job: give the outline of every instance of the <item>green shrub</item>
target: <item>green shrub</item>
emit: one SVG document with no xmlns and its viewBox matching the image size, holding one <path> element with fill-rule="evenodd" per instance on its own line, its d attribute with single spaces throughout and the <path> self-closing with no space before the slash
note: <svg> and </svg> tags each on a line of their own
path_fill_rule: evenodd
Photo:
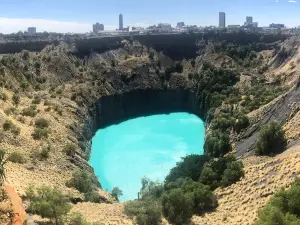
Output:
<svg viewBox="0 0 300 225">
<path fill-rule="evenodd" d="M 63 152 L 65 152 L 67 156 L 74 156 L 76 152 L 76 145 L 72 143 L 69 143 L 65 145 L 63 149 Z"/>
<path fill-rule="evenodd" d="M 162 221 L 161 208 L 161 204 L 157 201 L 152 200 L 142 201 L 136 200 L 134 201 L 130 201 L 126 202 L 124 208 L 125 214 L 131 218 L 131 219 L 135 219 L 136 224 L 143 225 L 160 225 Z"/>
<path fill-rule="evenodd" d="M 18 105 L 20 102 L 20 96 L 18 94 L 14 93 L 13 97 L 12 95 L 12 100 L 15 105 Z"/>
<path fill-rule="evenodd" d="M 147 199 L 151 199 L 158 200 L 162 195 L 164 191 L 164 187 L 163 184 L 159 183 L 160 182 L 155 182 L 149 179 L 144 177 L 141 182 L 142 183 L 142 187 L 139 193 L 139 198 L 143 199 L 143 200 Z"/>
<path fill-rule="evenodd" d="M 245 115 L 240 115 L 240 117 L 239 115 L 237 119 L 236 117 L 236 120 L 234 124 L 234 130 L 238 133 L 243 129 L 247 128 L 248 127 L 250 123 L 249 122 L 249 118 Z"/>
<path fill-rule="evenodd" d="M 122 189 L 121 191 L 118 187 L 114 187 L 111 193 L 112 197 L 113 197 L 117 200 L 119 201 L 119 197 L 123 195 Z"/>
<path fill-rule="evenodd" d="M 219 158 L 217 159 L 213 159 L 205 165 L 199 178 L 199 182 L 200 182 L 211 187 L 211 191 L 221 186 L 228 186 L 236 182 L 237 181 L 244 175 L 243 166 L 242 162 L 237 161 L 235 157 L 232 155 L 227 155 L 229 156 Z"/>
<path fill-rule="evenodd" d="M 242 176 L 244 176 L 243 166 L 242 162 L 236 161 L 235 161 L 227 164 L 227 167 L 224 172 L 222 176 L 222 178 L 221 183 L 223 187 L 229 186 L 234 183 L 238 181 Z"/>
<path fill-rule="evenodd" d="M 217 158 L 223 156 L 232 150 L 232 147 L 231 147 L 229 135 L 220 131 L 214 131 L 207 135 L 204 146 L 205 154 L 209 155 L 209 156 Z"/>
<path fill-rule="evenodd" d="M 16 151 L 12 152 L 10 155 L 9 153 L 8 160 L 14 163 L 17 163 L 22 164 L 26 162 L 26 160 L 23 154 L 24 153 L 22 153 L 18 151 Z"/>
<path fill-rule="evenodd" d="M 3 125 L 4 132 L 5 131 L 7 131 L 11 130 L 14 125 L 12 121 L 8 120 L 6 120 Z"/>
<path fill-rule="evenodd" d="M 48 128 L 49 126 L 49 121 L 44 118 L 38 118 L 35 122 L 35 126 L 38 128 L 45 129 L 43 128 Z"/>
<path fill-rule="evenodd" d="M 167 183 L 174 181 L 175 181 L 180 178 L 186 178 L 186 177 L 190 178 L 195 181 L 198 181 L 200 175 L 202 171 L 204 164 L 210 160 L 210 157 L 209 157 L 205 155 L 190 155 L 183 158 L 182 157 L 182 161 L 178 162 L 175 167 L 171 169 L 169 174 L 166 176 L 165 181 Z"/>
<path fill-rule="evenodd" d="M 22 130 L 18 127 L 14 125 L 11 130 L 11 132 L 15 135 L 19 135 L 21 131 Z"/>
<path fill-rule="evenodd" d="M 181 189 L 177 188 L 179 189 L 174 189 L 169 192 L 171 193 L 165 194 L 163 195 L 162 200 L 162 210 L 165 217 L 171 224 L 180 225 L 184 224 L 190 220 L 193 214 L 193 197 L 191 193 L 184 193 Z"/>
<path fill-rule="evenodd" d="M 28 212 L 40 215 L 43 218 L 48 218 L 53 221 L 54 224 L 59 225 L 64 224 L 63 219 L 71 209 L 69 202 L 68 196 L 64 195 L 61 191 L 56 190 L 49 187 L 43 186 L 34 190 L 32 186 L 26 190 L 26 197 L 30 200 L 30 204 L 28 208 Z"/>
<path fill-rule="evenodd" d="M 73 187 L 82 193 L 86 193 L 91 192 L 95 189 L 94 179 L 92 175 L 92 174 L 87 171 L 83 170 L 79 170 L 75 172 L 74 171 L 72 179 L 67 182 L 66 185 L 69 187 Z"/>
<path fill-rule="evenodd" d="M 189 194 L 191 197 L 193 201 L 192 206 L 191 205 L 193 212 L 198 214 L 204 212 L 204 211 L 214 209 L 217 205 L 217 201 L 216 197 L 212 191 L 211 192 L 211 187 L 198 182 L 193 181 L 189 178 L 181 178 L 173 182 L 172 182 L 166 185 L 166 190 L 165 194 L 169 193 L 173 190 L 179 189 L 183 191 L 185 195 L 186 194 Z"/>
<path fill-rule="evenodd" d="M 265 207 L 260 210 L 258 220 L 254 225 L 271 225 L 275 224 L 292 225 L 296 225 L 300 224 L 300 197 L 299 199 L 300 193 L 300 180 L 297 178 L 290 188 L 286 190 L 282 190 L 275 194 L 270 200 Z"/>
<path fill-rule="evenodd" d="M 101 199 L 99 193 L 96 191 L 90 191 L 86 193 L 84 193 L 84 199 L 86 202 L 101 203 Z"/>
<path fill-rule="evenodd" d="M 22 53 L 22 57 L 24 60 L 28 60 L 29 58 L 29 51 L 25 50 L 23 50 Z"/>
<path fill-rule="evenodd" d="M 7 101 L 8 99 L 8 97 L 5 93 L 1 92 L 0 95 L 0 99 L 4 101 Z"/>
<path fill-rule="evenodd" d="M 43 138 L 48 138 L 48 133 L 49 133 L 48 129 L 36 128 L 34 129 L 34 133 L 32 133 L 32 137 L 36 140 L 41 140 Z"/>
<path fill-rule="evenodd" d="M 49 157 L 49 155 L 51 151 L 51 147 L 49 144 L 48 146 L 41 149 L 42 150 L 37 151 L 34 157 L 35 157 L 39 160 L 47 160 Z"/>
<path fill-rule="evenodd" d="M 40 104 L 41 102 L 41 98 L 39 96 L 35 96 L 33 100 L 32 99 L 32 104 Z"/>
<path fill-rule="evenodd" d="M 16 108 L 14 107 L 12 107 L 4 110 L 5 114 L 9 116 L 9 115 L 16 114 Z"/>
<path fill-rule="evenodd" d="M 82 215 L 83 214 L 77 213 L 76 212 L 71 214 L 68 217 L 66 223 L 67 221 L 67 225 L 90 225 L 84 218 Z"/>
<path fill-rule="evenodd" d="M 271 122 L 263 127 L 259 135 L 259 137 L 257 143 L 257 149 L 256 153 L 259 155 L 264 155 L 277 154 L 283 152 L 285 148 L 287 143 L 286 141 L 284 132 L 279 124 L 275 122 Z"/>
<path fill-rule="evenodd" d="M 30 106 L 30 107 L 23 109 L 22 114 L 23 116 L 34 117 L 37 115 L 36 106 Z"/>
</svg>

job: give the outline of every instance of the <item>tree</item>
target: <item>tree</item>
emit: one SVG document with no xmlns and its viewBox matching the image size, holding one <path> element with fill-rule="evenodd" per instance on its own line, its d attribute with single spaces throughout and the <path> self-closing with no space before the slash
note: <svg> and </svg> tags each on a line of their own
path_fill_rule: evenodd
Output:
<svg viewBox="0 0 300 225">
<path fill-rule="evenodd" d="M 161 210 L 161 206 L 160 202 L 154 200 L 150 200 L 148 199 L 144 201 L 139 200 L 131 201 L 126 202 L 125 205 L 124 210 L 126 215 L 133 219 L 135 219 L 137 224 L 140 225 L 160 225 L 162 220 Z"/>
<path fill-rule="evenodd" d="M 114 187 L 111 193 L 111 194 L 115 199 L 119 201 L 119 197 L 123 195 L 122 190 L 121 191 L 118 187 Z"/>
<path fill-rule="evenodd" d="M 179 188 L 171 190 L 169 193 L 164 194 L 162 197 L 162 210 L 164 215 L 169 222 L 176 225 L 180 225 L 184 224 L 189 221 L 193 214 L 193 194 L 191 193 L 184 193 L 182 189 Z"/>
<path fill-rule="evenodd" d="M 186 178 L 186 177 L 190 178 L 195 181 L 198 181 L 200 175 L 202 171 L 204 164 L 210 160 L 210 157 L 205 155 L 189 155 L 183 158 L 182 157 L 182 161 L 178 162 L 175 167 L 171 169 L 169 174 L 167 175 L 165 179 L 165 183 L 175 181 L 180 178 Z"/>
<path fill-rule="evenodd" d="M 213 131 L 213 132 L 207 135 L 204 146 L 205 153 L 210 156 L 213 157 L 217 158 L 223 156 L 229 152 L 231 151 L 230 139 L 228 134 L 218 131 Z"/>
<path fill-rule="evenodd" d="M 35 190 L 31 185 L 26 191 L 26 195 L 29 199 L 30 200 L 30 204 L 28 210 L 28 211 L 32 213 L 36 213 L 40 215 L 44 218 L 48 218 L 52 220 L 54 220 L 55 224 L 58 225 L 63 224 L 63 217 L 70 211 L 71 207 L 68 197 L 61 192 L 55 189 L 53 189 L 49 187 L 43 186 Z"/>
<path fill-rule="evenodd" d="M 160 182 L 155 182 L 149 179 L 144 177 L 141 182 L 142 183 L 142 187 L 139 194 L 141 199 L 159 199 L 163 193 L 164 189 L 163 184 L 159 183 Z"/>
<path fill-rule="evenodd" d="M 227 167 L 224 172 L 222 176 L 221 184 L 226 187 L 236 182 L 243 176 L 244 176 L 243 166 L 242 162 L 236 161 L 228 163 Z"/>
<path fill-rule="evenodd" d="M 259 135 L 259 136 L 257 144 L 257 149 L 256 153 L 259 155 L 264 155 L 277 154 L 283 152 L 287 144 L 284 132 L 281 126 L 276 122 L 271 122 L 263 127 Z"/>
<path fill-rule="evenodd" d="M 95 185 L 93 183 L 94 180 L 92 176 L 88 171 L 84 170 L 79 170 L 75 172 L 74 171 L 72 179 L 71 179 L 65 184 L 69 187 L 73 187 L 82 193 L 87 193 L 92 191 L 95 189 Z"/>
</svg>

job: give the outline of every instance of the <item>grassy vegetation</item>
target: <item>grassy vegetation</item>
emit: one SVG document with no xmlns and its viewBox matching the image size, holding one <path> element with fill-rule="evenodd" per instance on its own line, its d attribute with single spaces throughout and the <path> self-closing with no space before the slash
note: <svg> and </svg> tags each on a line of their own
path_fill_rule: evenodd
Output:
<svg viewBox="0 0 300 225">
<path fill-rule="evenodd" d="M 23 153 L 18 151 L 16 151 L 12 152 L 10 155 L 9 153 L 8 160 L 14 163 L 17 163 L 22 164 L 26 162 L 26 158 L 25 158 Z"/>
<path fill-rule="evenodd" d="M 37 113 L 37 109 L 35 105 L 33 105 L 27 108 L 23 109 L 22 114 L 23 116 L 34 117 L 36 116 L 38 112 Z"/>
<path fill-rule="evenodd" d="M 283 131 L 281 126 L 276 122 L 271 122 L 263 127 L 259 135 L 259 137 L 257 143 L 257 149 L 256 153 L 259 155 L 266 155 L 277 154 L 283 152 L 287 144 L 285 137 L 284 131 Z"/>
<path fill-rule="evenodd" d="M 70 211 L 71 207 L 68 196 L 57 190 L 49 187 L 43 186 L 35 189 L 34 187 L 30 186 L 26 191 L 26 197 L 30 200 L 30 204 L 27 211 L 31 213 L 40 215 L 43 218 L 48 218 L 56 225 L 60 225 L 64 224 L 64 219 L 69 211 Z"/>
<path fill-rule="evenodd" d="M 296 225 L 300 224 L 300 180 L 296 179 L 295 181 L 289 189 L 280 191 L 273 196 L 265 207 L 259 212 L 259 216 L 258 220 L 254 225 L 273 225 L 277 224 L 282 225 Z"/>
<path fill-rule="evenodd" d="M 212 191 L 218 187 L 223 186 L 228 186 L 238 181 L 244 175 L 242 163 L 237 161 L 233 156 L 227 156 L 217 160 L 204 155 L 193 155 L 183 158 L 170 172 L 166 178 L 164 184 L 152 181 L 148 179 L 142 179 L 142 187 L 139 193 L 139 200 L 131 201 L 125 205 L 125 213 L 129 216 L 139 221 L 138 224 L 160 224 L 162 214 L 172 224 L 179 225 L 188 223 L 194 214 L 201 214 L 216 208 L 218 204 L 217 199 Z"/>
<path fill-rule="evenodd" d="M 66 186 L 75 188 L 76 189 L 85 195 L 85 201 L 87 201 L 99 203 L 101 200 L 99 195 L 96 189 L 100 186 L 99 185 L 97 178 L 91 173 L 85 170 L 79 170 L 75 172 L 74 171 L 73 176 L 71 180 L 67 181 Z"/>
<path fill-rule="evenodd" d="M 3 130 L 5 131 L 9 131 L 15 135 L 16 135 L 16 136 L 20 134 L 20 130 L 21 131 L 19 127 L 18 127 L 10 120 L 6 120 L 3 125 Z"/>
</svg>

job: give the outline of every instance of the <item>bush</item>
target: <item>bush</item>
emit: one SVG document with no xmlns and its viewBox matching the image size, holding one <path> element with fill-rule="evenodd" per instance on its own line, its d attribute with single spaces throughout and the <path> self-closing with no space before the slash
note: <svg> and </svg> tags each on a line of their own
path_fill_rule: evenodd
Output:
<svg viewBox="0 0 300 225">
<path fill-rule="evenodd" d="M 195 213 L 199 214 L 207 210 L 209 210 L 214 209 L 217 205 L 217 201 L 216 197 L 211 190 L 211 187 L 198 182 L 193 181 L 189 178 L 181 178 L 173 182 L 169 183 L 166 187 L 166 193 L 170 193 L 172 190 L 177 189 L 181 189 L 184 193 L 185 194 L 190 194 L 193 201 L 192 207 L 193 213 Z"/>
<path fill-rule="evenodd" d="M 63 151 L 64 152 L 65 152 L 67 156 L 74 156 L 76 152 L 76 145 L 72 143 L 68 143 L 68 144 L 64 146 Z"/>
<path fill-rule="evenodd" d="M 264 208 L 260 210 L 258 220 L 254 225 L 271 225 L 275 224 L 292 225 L 296 225 L 300 224 L 300 197 L 299 199 L 300 193 L 300 180 L 296 178 L 296 181 L 292 184 L 291 188 L 286 190 L 282 190 L 275 194 Z"/>
<path fill-rule="evenodd" d="M 224 172 L 222 176 L 222 178 L 221 183 L 223 187 L 229 186 L 234 183 L 238 181 L 242 176 L 244 176 L 243 166 L 242 162 L 236 161 L 228 163 L 227 167 Z"/>
<path fill-rule="evenodd" d="M 12 152 L 10 155 L 9 153 L 8 160 L 14 163 L 17 163 L 22 164 L 26 162 L 26 160 L 23 154 L 24 153 L 22 153 L 18 151 L 16 151 Z"/>
<path fill-rule="evenodd" d="M 49 133 L 47 129 L 37 128 L 35 128 L 34 131 L 34 133 L 32 133 L 32 137 L 36 140 L 41 140 L 43 138 L 48 138 L 48 133 Z"/>
<path fill-rule="evenodd" d="M 43 118 L 38 118 L 35 122 L 35 126 L 38 128 L 45 129 L 43 128 L 48 128 L 49 126 L 49 121 Z"/>
<path fill-rule="evenodd" d="M 199 178 L 199 182 L 200 182 L 211 187 L 211 191 L 221 186 L 228 186 L 236 182 L 237 181 L 244 175 L 243 166 L 242 162 L 237 161 L 235 157 L 232 155 L 227 155 L 229 156 L 219 158 L 217 159 L 213 159 L 205 165 Z"/>
<path fill-rule="evenodd" d="M 84 194 L 84 199 L 86 202 L 101 203 L 101 199 L 99 193 L 96 191 L 91 191 Z"/>
<path fill-rule="evenodd" d="M 3 125 L 4 132 L 5 131 L 11 130 L 14 125 L 12 121 L 8 120 L 6 120 Z"/>
<path fill-rule="evenodd" d="M 117 200 L 119 201 L 119 197 L 123 195 L 122 189 L 121 191 L 118 187 L 114 187 L 111 193 L 112 197 L 113 197 Z"/>
<path fill-rule="evenodd" d="M 73 173 L 73 178 L 66 183 L 67 186 L 69 187 L 73 187 L 82 193 L 86 193 L 91 192 L 96 188 L 96 185 L 94 183 L 94 179 L 92 175 L 92 174 L 87 171 L 83 170 L 79 170 Z"/>
<path fill-rule="evenodd" d="M 67 224 L 70 225 L 90 225 L 84 218 L 82 215 L 83 214 L 77 213 L 72 213 L 72 214 L 68 216 L 67 220 Z"/>
<path fill-rule="evenodd" d="M 271 122 L 271 123 L 263 127 L 259 135 L 259 136 L 257 144 L 257 149 L 256 153 L 259 155 L 264 155 L 277 154 L 283 152 L 285 148 L 287 143 L 285 137 L 284 132 L 279 124 L 275 122 Z"/>
<path fill-rule="evenodd" d="M 206 154 L 212 157 L 217 158 L 223 156 L 232 150 L 231 146 L 230 141 L 229 135 L 220 131 L 213 131 L 213 132 L 207 135 L 204 146 L 205 154 Z"/>
<path fill-rule="evenodd" d="M 3 125 L 4 132 L 5 131 L 11 131 L 13 134 L 18 135 L 20 134 L 20 128 L 14 125 L 12 121 L 8 120 L 6 120 Z"/>
<path fill-rule="evenodd" d="M 129 201 L 125 203 L 124 210 L 126 215 L 133 219 L 135 218 L 137 224 L 142 225 L 160 225 L 162 221 L 161 209 L 161 205 L 159 202 L 151 200 L 143 201 L 136 200 L 134 201 Z"/>
<path fill-rule="evenodd" d="M 142 200 L 149 199 L 154 199 L 158 200 L 162 196 L 164 189 L 164 185 L 158 182 L 151 181 L 150 179 L 146 178 L 142 178 L 141 184 L 142 182 L 142 187 L 139 193 L 139 198 L 144 199 Z"/>
<path fill-rule="evenodd" d="M 4 101 L 7 101 L 8 100 L 8 96 L 4 93 L 0 93 L 0 99 Z"/>
<path fill-rule="evenodd" d="M 240 117 L 239 115 L 237 119 L 236 117 L 236 120 L 234 124 L 234 130 L 238 133 L 243 129 L 247 128 L 248 127 L 250 123 L 249 122 L 249 118 L 245 115 L 240 115 Z"/>
<path fill-rule="evenodd" d="M 41 102 L 41 98 L 39 96 L 35 96 L 33 100 L 32 99 L 32 104 L 40 104 Z"/>
<path fill-rule="evenodd" d="M 45 147 L 38 151 L 34 157 L 35 157 L 39 160 L 47 160 L 49 157 L 49 155 L 51 151 L 51 146 L 49 145 L 46 147 Z"/>
<path fill-rule="evenodd" d="M 184 193 L 181 189 L 177 188 L 179 189 L 174 189 L 169 192 L 171 193 L 165 194 L 163 195 L 162 200 L 162 210 L 164 215 L 169 222 L 176 225 L 180 225 L 184 224 L 189 221 L 193 214 L 193 197 L 191 193 Z"/>
<path fill-rule="evenodd" d="M 30 106 L 29 108 L 23 109 L 22 114 L 24 116 L 35 117 L 37 115 L 36 106 Z"/>
<path fill-rule="evenodd" d="M 56 190 L 49 187 L 44 186 L 34 190 L 33 187 L 29 187 L 26 191 L 26 195 L 29 200 L 30 200 L 30 204 L 28 208 L 28 212 L 41 215 L 42 218 L 48 218 L 52 220 L 57 225 L 62 225 L 63 223 L 63 217 L 70 211 L 71 207 L 69 203 L 69 201 L 68 196 L 64 195 L 61 191 Z"/>
<path fill-rule="evenodd" d="M 20 102 L 20 96 L 19 95 L 15 93 L 12 97 L 12 100 L 15 105 L 18 105 Z"/>
<path fill-rule="evenodd" d="M 186 177 L 190 178 L 195 181 L 198 181 L 200 175 L 204 166 L 204 164 L 210 160 L 210 157 L 203 155 L 190 155 L 183 158 L 182 157 L 182 161 L 177 163 L 175 167 L 171 169 L 169 174 L 166 176 L 165 181 L 167 183 L 175 181 L 180 178 L 186 178 Z"/>
</svg>

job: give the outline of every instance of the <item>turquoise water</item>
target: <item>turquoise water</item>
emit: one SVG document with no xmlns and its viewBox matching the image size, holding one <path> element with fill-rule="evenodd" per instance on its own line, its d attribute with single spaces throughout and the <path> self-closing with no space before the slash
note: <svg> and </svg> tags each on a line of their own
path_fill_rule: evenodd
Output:
<svg viewBox="0 0 300 225">
<path fill-rule="evenodd" d="M 90 163 L 94 169 L 103 188 L 111 191 L 113 187 L 117 186 L 123 191 L 123 195 L 120 199 L 120 201 L 132 200 L 137 198 L 137 194 L 141 187 L 141 178 L 145 176 L 153 180 L 163 181 L 165 177 L 181 158 L 190 154 L 203 154 L 204 135 L 205 133 L 204 123 L 195 115 L 184 113 L 173 113 L 166 115 L 157 115 L 132 119 L 117 125 L 114 125 L 98 131 L 92 141 L 92 149 Z"/>
</svg>

